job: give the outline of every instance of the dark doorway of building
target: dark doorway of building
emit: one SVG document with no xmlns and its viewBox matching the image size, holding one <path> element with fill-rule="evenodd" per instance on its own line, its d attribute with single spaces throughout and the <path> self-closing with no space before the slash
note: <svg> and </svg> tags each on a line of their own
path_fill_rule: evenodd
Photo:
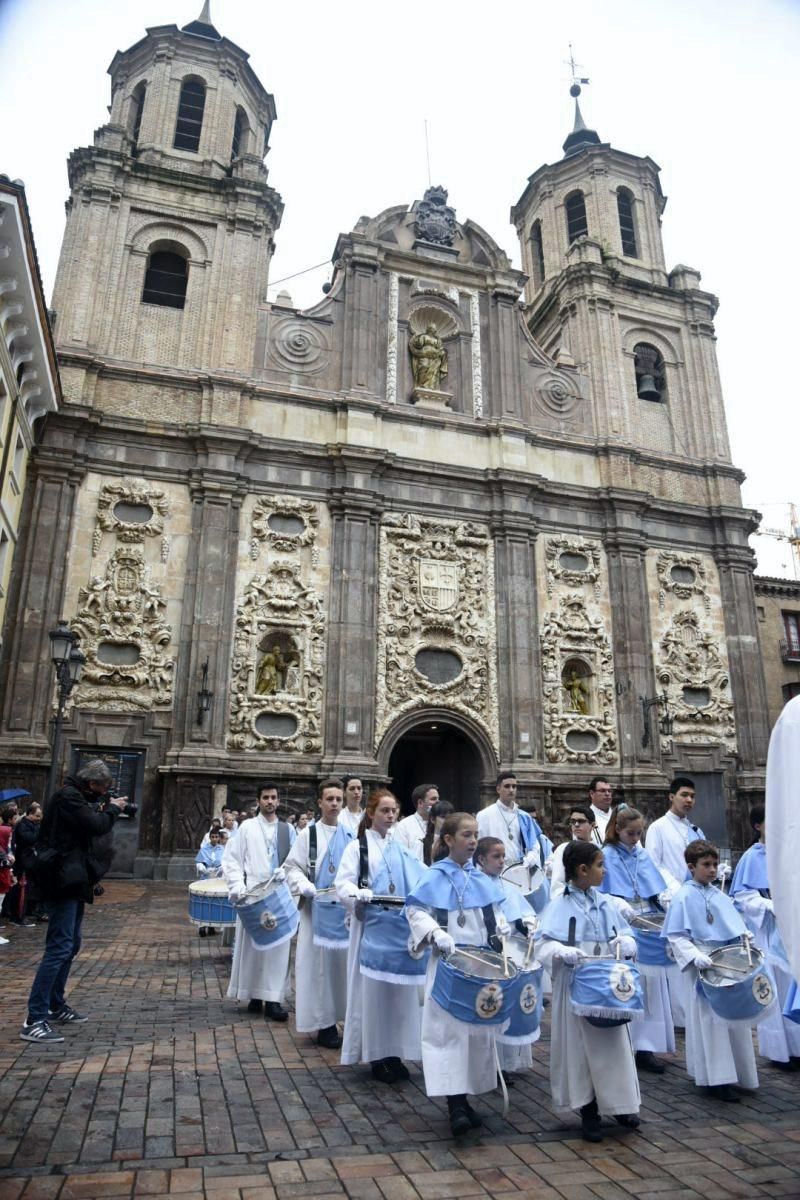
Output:
<svg viewBox="0 0 800 1200">
<path fill-rule="evenodd" d="M 451 725 L 439 722 L 419 724 L 399 739 L 390 755 L 388 773 L 392 781 L 390 785 L 400 801 L 404 816 L 412 811 L 410 799 L 413 788 L 422 783 L 437 784 L 441 798 L 450 801 L 457 810 L 476 812 L 479 807 L 479 793 L 482 770 L 479 752 L 468 736 Z"/>
</svg>

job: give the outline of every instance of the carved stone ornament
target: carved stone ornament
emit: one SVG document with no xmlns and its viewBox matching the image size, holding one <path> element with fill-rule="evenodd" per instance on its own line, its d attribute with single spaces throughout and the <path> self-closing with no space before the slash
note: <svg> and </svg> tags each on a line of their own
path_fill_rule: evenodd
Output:
<svg viewBox="0 0 800 1200">
<path fill-rule="evenodd" d="M 253 510 L 250 555 L 254 561 L 258 558 L 262 544 L 266 542 L 274 550 L 285 553 L 291 553 L 314 544 L 319 523 L 317 505 L 313 502 L 285 496 L 274 497 L 270 496 L 258 500 Z"/>
<path fill-rule="evenodd" d="M 562 372 L 551 370 L 539 374 L 534 385 L 534 400 L 542 412 L 549 416 L 565 420 L 571 418 L 583 401 L 578 381 L 573 373 Z"/>
<path fill-rule="evenodd" d="M 574 593 L 561 597 L 558 612 L 550 612 L 544 618 L 541 637 L 545 742 L 545 756 L 549 763 L 592 763 L 610 765 L 618 762 L 613 664 L 610 644 L 600 617 L 589 612 L 584 597 Z M 579 706 L 589 708 L 590 712 L 581 712 L 565 684 L 576 672 L 583 678 L 585 702 Z"/>
<path fill-rule="evenodd" d="M 385 515 L 380 534 L 379 602 L 375 747 L 379 744 L 389 726 L 403 714 L 432 705 L 453 711 L 478 723 L 498 750 L 499 730 L 497 702 L 494 561 L 493 545 L 487 528 L 472 523 L 432 519 L 409 513 Z"/>
<path fill-rule="evenodd" d="M 546 584 L 548 597 L 553 595 L 557 584 L 572 587 L 584 585 L 592 585 L 595 596 L 600 597 L 600 582 L 601 564 L 599 543 L 593 540 L 566 536 L 547 537 L 545 545 Z M 584 559 L 586 563 L 585 569 L 578 569 L 577 559 Z"/>
<path fill-rule="evenodd" d="M 684 610 L 675 615 L 659 644 L 656 669 L 658 683 L 666 691 L 669 707 L 674 719 L 673 736 L 676 741 L 684 743 L 720 743 L 733 753 L 736 749 L 734 709 L 730 694 L 728 673 L 719 645 L 710 632 L 704 628 L 702 619 L 696 611 Z M 672 749 L 669 738 L 664 740 L 664 748 L 667 753 Z M 700 703 L 686 702 L 691 697 Z"/>
<path fill-rule="evenodd" d="M 232 666 L 228 747 L 233 750 L 253 750 L 316 754 L 322 751 L 323 672 L 325 640 L 325 623 L 321 595 L 303 583 L 299 562 L 283 560 L 270 564 L 265 574 L 253 576 L 237 608 Z"/>
<path fill-rule="evenodd" d="M 326 367 L 331 348 L 321 328 L 307 319 L 292 317 L 273 321 L 270 332 L 268 352 L 271 363 L 284 370 L 306 374 L 316 374 Z"/>
<path fill-rule="evenodd" d="M 101 545 L 103 532 L 114 532 L 119 543 L 142 544 L 147 537 L 162 537 L 161 557 L 164 562 L 168 558 L 169 540 L 163 536 L 164 522 L 170 511 L 170 504 L 165 492 L 141 478 L 125 477 L 120 481 L 104 484 L 98 498 L 95 529 L 92 541 L 92 555 L 97 555 Z M 141 520 L 132 519 L 135 509 L 140 509 Z M 122 505 L 123 515 L 117 515 L 116 508 Z M 152 514 L 148 519 L 145 509 L 150 509 Z M 129 511 L 126 518 L 125 507 Z"/>
<path fill-rule="evenodd" d="M 681 601 L 691 600 L 695 596 L 702 600 L 706 613 L 710 613 L 710 596 L 708 580 L 705 566 L 700 556 L 670 551 L 660 553 L 657 560 L 657 569 L 659 588 L 659 605 L 663 610 L 669 593 Z"/>
<path fill-rule="evenodd" d="M 448 247 L 453 245 L 456 231 L 455 209 L 447 205 L 448 191 L 440 186 L 434 186 L 427 189 L 422 200 L 417 206 L 415 214 L 415 236 L 420 240 Z"/>
<path fill-rule="evenodd" d="M 87 658 L 80 682 L 73 695 L 76 706 L 112 711 L 131 712 L 171 706 L 174 660 L 164 652 L 172 639 L 172 628 L 162 619 L 166 605 L 158 588 L 150 585 L 149 572 L 141 547 L 125 545 L 116 548 L 107 565 L 105 577 L 95 576 L 79 591 L 79 612 L 70 625 L 80 640 L 80 648 Z"/>
</svg>

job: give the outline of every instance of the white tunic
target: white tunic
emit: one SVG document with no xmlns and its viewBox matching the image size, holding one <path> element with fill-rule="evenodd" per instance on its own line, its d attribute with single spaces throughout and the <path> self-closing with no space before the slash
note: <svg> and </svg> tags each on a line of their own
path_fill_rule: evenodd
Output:
<svg viewBox="0 0 800 1200">
<path fill-rule="evenodd" d="M 681 885 L 689 876 L 684 854 L 687 845 L 696 840 L 705 838 L 704 832 L 686 818 L 679 818 L 669 810 L 665 815 L 652 823 L 646 831 L 645 845 L 651 859 L 665 876 L 667 883 L 671 886 L 674 880 Z"/>
<path fill-rule="evenodd" d="M 498 801 L 477 813 L 477 820 L 479 837 L 496 837 L 504 842 L 506 854 L 506 867 L 522 860 L 525 854 L 518 819 L 519 808 L 516 804 L 510 809 Z M 538 844 L 530 848 L 537 851 L 539 858 L 539 866 L 545 866 L 541 859 L 541 849 Z"/>
<path fill-rule="evenodd" d="M 254 999 L 280 1003 L 284 997 L 290 954 L 291 938 L 272 949 L 262 950 L 255 947 L 250 937 L 237 917 L 231 976 L 227 996 L 244 1002 Z M 222 864 L 223 874 L 230 892 L 251 888 L 269 878 L 277 863 L 277 822 L 267 822 L 260 814 L 244 823 L 236 838 L 230 840 L 225 848 Z M 294 838 L 294 831 L 290 828 L 290 839 Z"/>
<path fill-rule="evenodd" d="M 566 847 L 571 842 L 565 842 L 556 847 L 548 862 L 548 871 L 550 878 L 550 900 L 554 900 L 564 893 L 566 883 L 563 857 Z"/>
<path fill-rule="evenodd" d="M 400 821 L 395 828 L 394 835 L 395 841 L 406 849 L 419 861 L 424 863 L 423 841 L 427 830 L 427 821 L 415 813 Z"/>
<path fill-rule="evenodd" d="M 421 1009 L 419 988 L 374 979 L 361 974 L 359 960 L 363 923 L 356 915 L 355 897 L 358 889 L 359 857 L 360 847 L 357 839 L 345 848 L 335 882 L 338 896 L 353 914 L 350 927 L 350 940 L 347 956 L 347 1007 L 341 1061 L 343 1065 L 371 1062 L 393 1057 L 419 1062 L 421 1056 Z M 369 886 L 383 865 L 381 847 L 386 841 L 370 828 L 366 833 L 368 850 Z"/>
<path fill-rule="evenodd" d="M 345 1019 L 347 990 L 347 953 L 314 945 L 312 921 L 313 900 L 305 899 L 301 907 L 295 962 L 295 1019 L 298 1032 L 312 1032 L 329 1027 Z M 310 826 L 300 832 L 284 864 L 288 883 L 294 894 L 299 896 L 298 883 L 308 878 Z M 317 865 L 321 862 L 337 826 L 326 825 L 320 821 L 315 824 L 317 832 Z M 318 881 L 319 887 L 327 885 Z"/>
<path fill-rule="evenodd" d="M 352 813 L 347 807 L 343 807 L 340 811 L 338 818 L 338 822 L 343 825 L 352 834 L 354 838 L 358 836 L 358 830 L 362 819 L 364 815 L 364 810 L 359 809 L 356 813 Z"/>
<path fill-rule="evenodd" d="M 778 926 L 794 976 L 800 979 L 800 889 L 797 882 L 797 865 L 800 860 L 800 807 L 797 801 L 800 776 L 800 695 L 787 702 L 780 714 L 771 735 L 767 759 L 766 787 L 767 859 L 770 888 Z"/>
<path fill-rule="evenodd" d="M 779 1000 L 771 1014 L 759 1023 L 757 1029 L 759 1053 L 774 1062 L 786 1062 L 793 1057 L 800 1057 L 800 1025 L 786 1019 L 782 1014 L 793 978 L 778 956 L 770 952 L 769 939 L 774 920 L 771 901 L 755 890 L 738 891 L 734 899 L 737 908 L 754 934 L 754 944 L 765 954 L 773 971 Z"/>
<path fill-rule="evenodd" d="M 606 829 L 611 817 L 611 809 L 604 811 L 593 804 L 590 805 L 595 821 L 596 828 L 592 833 L 592 839 L 601 847 L 605 839 Z"/>
</svg>

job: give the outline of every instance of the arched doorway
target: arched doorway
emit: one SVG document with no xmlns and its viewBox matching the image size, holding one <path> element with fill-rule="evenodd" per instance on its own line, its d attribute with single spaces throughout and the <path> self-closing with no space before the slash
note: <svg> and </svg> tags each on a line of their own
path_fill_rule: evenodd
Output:
<svg viewBox="0 0 800 1200">
<path fill-rule="evenodd" d="M 442 799 L 450 801 L 458 809 L 475 813 L 480 807 L 480 786 L 488 771 L 482 750 L 465 730 L 444 719 L 430 717 L 409 727 L 400 733 L 390 749 L 386 771 L 391 780 L 390 785 L 400 801 L 404 815 L 411 811 L 410 797 L 414 788 L 423 782 L 437 784 Z"/>
</svg>

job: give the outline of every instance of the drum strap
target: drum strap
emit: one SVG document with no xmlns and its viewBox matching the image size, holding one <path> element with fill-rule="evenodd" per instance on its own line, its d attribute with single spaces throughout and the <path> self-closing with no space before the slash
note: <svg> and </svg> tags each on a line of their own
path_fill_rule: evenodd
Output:
<svg viewBox="0 0 800 1200">
<path fill-rule="evenodd" d="M 290 837 L 289 826 L 285 821 L 279 820 L 277 832 L 277 849 L 279 866 L 283 863 L 289 852 L 291 844 Z"/>
<path fill-rule="evenodd" d="M 369 857 L 366 833 L 362 833 L 359 837 L 359 862 L 358 885 L 359 889 L 363 889 L 368 887 L 369 875 Z"/>
<path fill-rule="evenodd" d="M 316 824 L 312 824 L 309 829 L 309 861 L 307 874 L 309 879 L 312 883 L 316 882 L 317 837 Z"/>
<path fill-rule="evenodd" d="M 492 904 L 486 904 L 481 910 L 487 933 L 488 944 L 494 950 L 500 952 L 502 948 L 501 940 L 497 935 L 497 922 Z M 433 911 L 437 922 L 442 929 L 447 931 L 448 926 L 449 910 L 438 908 Z"/>
</svg>

